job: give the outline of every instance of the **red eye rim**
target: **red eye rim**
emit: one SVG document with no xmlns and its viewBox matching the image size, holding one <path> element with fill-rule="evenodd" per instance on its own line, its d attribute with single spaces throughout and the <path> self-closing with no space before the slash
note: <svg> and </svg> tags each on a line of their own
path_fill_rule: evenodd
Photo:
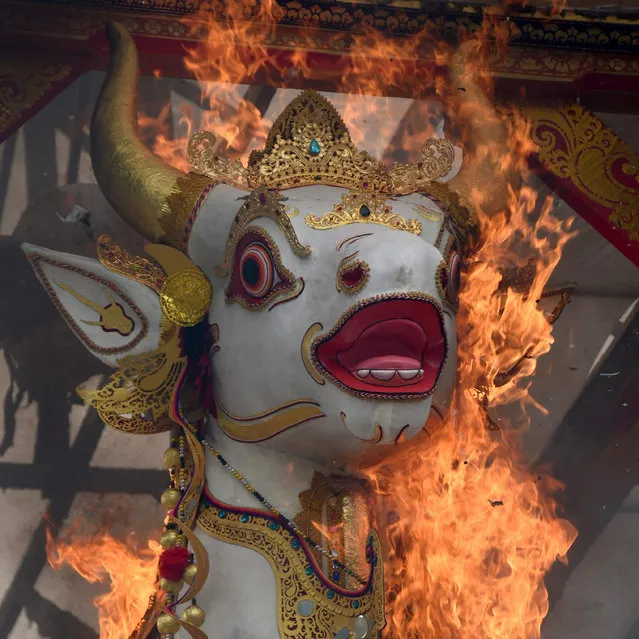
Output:
<svg viewBox="0 0 639 639">
<path fill-rule="evenodd" d="M 448 263 L 446 283 L 446 292 L 449 302 L 456 305 L 458 301 L 459 290 L 460 286 L 461 268 L 461 261 L 456 251 L 451 251 L 448 259 Z"/>
<path fill-rule="evenodd" d="M 270 251 L 266 246 L 259 242 L 253 242 L 244 249 L 239 264 L 239 274 L 241 283 L 248 295 L 257 299 L 261 299 L 267 296 L 272 289 L 275 275 L 275 269 Z"/>
</svg>

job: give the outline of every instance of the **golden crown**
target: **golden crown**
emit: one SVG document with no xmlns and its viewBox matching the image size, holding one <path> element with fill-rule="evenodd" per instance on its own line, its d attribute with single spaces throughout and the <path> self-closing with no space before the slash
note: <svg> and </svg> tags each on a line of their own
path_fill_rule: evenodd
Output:
<svg viewBox="0 0 639 639">
<path fill-rule="evenodd" d="M 423 147 L 420 161 L 415 164 L 394 163 L 389 169 L 367 153 L 356 148 L 342 119 L 330 102 L 313 90 L 306 90 L 290 103 L 275 122 L 268 136 L 264 150 L 252 152 L 246 169 L 239 160 L 230 160 L 217 155 L 214 150 L 215 136 L 209 132 L 198 132 L 190 139 L 188 151 L 191 170 L 219 181 L 247 188 L 262 186 L 272 189 L 280 189 L 319 184 L 397 195 L 426 190 L 433 181 L 445 176 L 451 171 L 454 158 L 454 147 L 448 139 L 429 139 Z"/>
</svg>

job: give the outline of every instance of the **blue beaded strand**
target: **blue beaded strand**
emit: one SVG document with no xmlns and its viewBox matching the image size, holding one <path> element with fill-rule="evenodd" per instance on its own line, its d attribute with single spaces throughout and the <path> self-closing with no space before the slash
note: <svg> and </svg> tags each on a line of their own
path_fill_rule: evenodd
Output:
<svg viewBox="0 0 639 639">
<path fill-rule="evenodd" d="M 358 581 L 362 586 L 368 583 L 337 559 L 336 555 L 327 551 L 308 536 L 302 533 L 296 525 L 287 518 L 257 491 L 249 483 L 237 470 L 233 468 L 221 454 L 216 450 L 212 444 L 202 439 L 201 443 L 207 446 L 224 468 L 238 479 L 245 489 L 261 502 L 270 512 L 280 519 L 280 523 L 293 534 L 302 537 L 304 541 L 329 560 L 337 567 Z M 277 530 L 277 523 L 273 521 L 270 525 L 271 530 Z M 222 511 L 225 513 L 222 517 L 226 517 L 226 511 Z"/>
</svg>

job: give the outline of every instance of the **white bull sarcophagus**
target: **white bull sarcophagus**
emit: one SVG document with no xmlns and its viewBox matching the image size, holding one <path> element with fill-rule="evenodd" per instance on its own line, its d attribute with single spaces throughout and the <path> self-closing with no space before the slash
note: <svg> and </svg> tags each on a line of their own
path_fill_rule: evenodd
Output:
<svg viewBox="0 0 639 639">
<path fill-rule="evenodd" d="M 215 639 L 340 639 L 377 637 L 385 624 L 383 570 L 373 502 L 352 461 L 375 446 L 384 450 L 419 433 L 428 419 L 440 419 L 448 407 L 456 372 L 456 307 L 461 264 L 473 221 L 469 205 L 474 187 L 483 186 L 485 210 L 502 208 L 508 186 L 492 169 L 505 131 L 479 88 L 460 77 L 469 47 L 462 48 L 453 60 L 450 79 L 458 115 L 471 119 L 470 149 L 490 139 L 493 151 L 460 167 L 460 152 L 445 137 L 428 141 L 418 164 L 387 167 L 355 148 L 340 116 L 324 98 L 310 90 L 299 94 L 275 122 L 263 151 L 252 153 L 248 166 L 216 156 L 213 135 L 199 132 L 188 145 L 192 171 L 187 175 L 163 163 L 140 143 L 136 124 L 137 60 L 134 44 L 122 26 L 107 29 L 112 48 L 111 66 L 96 108 L 91 133 L 93 166 L 98 183 L 115 210 L 150 241 L 146 257 L 131 255 L 103 236 L 98 243 L 98 261 L 24 246 L 38 277 L 71 328 L 94 356 L 117 369 L 105 387 L 83 394 L 111 427 L 134 434 L 170 432 L 172 443 L 165 456 L 172 483 L 161 499 L 167 510 L 159 584 L 167 595 L 156 626 L 163 638 L 185 630 L 193 636 Z"/>
</svg>

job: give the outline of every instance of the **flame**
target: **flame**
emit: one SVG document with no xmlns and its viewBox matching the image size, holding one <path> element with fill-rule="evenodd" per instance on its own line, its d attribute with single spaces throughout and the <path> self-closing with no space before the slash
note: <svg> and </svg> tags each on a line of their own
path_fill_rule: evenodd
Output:
<svg viewBox="0 0 639 639">
<path fill-rule="evenodd" d="M 458 318 L 458 380 L 451 408 L 443 423 L 399 448 L 397 454 L 364 469 L 384 501 L 390 515 L 381 527 L 387 534 L 388 636 L 395 638 L 520 639 L 540 638 L 541 624 L 548 611 L 548 597 L 543 580 L 554 561 L 564 559 L 577 534 L 573 526 L 560 518 L 554 495 L 562 486 L 549 476 L 531 472 L 523 456 L 520 428 L 497 426 L 488 413 L 510 402 L 537 405 L 528 393 L 529 379 L 535 372 L 538 357 L 548 352 L 553 342 L 552 327 L 537 304 L 571 234 L 571 220 L 563 224 L 551 214 L 551 199 L 539 204 L 535 190 L 526 186 L 517 194 L 510 190 L 507 209 L 496 214 L 482 210 L 490 185 L 478 185 L 472 195 L 479 215 L 480 239 L 463 275 Z M 505 174 L 522 170 L 531 145 L 526 122 L 514 114 L 498 169 Z M 485 121 L 485 105 L 465 107 L 470 121 Z M 527 276 L 526 286 L 507 285 L 512 273 Z M 488 141 L 477 155 L 495 154 Z M 466 72 L 481 73 L 481 63 Z"/>
<path fill-rule="evenodd" d="M 458 639 L 526 639 L 539 637 L 541 624 L 548 611 L 548 598 L 542 579 L 556 560 L 565 556 L 576 535 L 572 526 L 558 517 L 556 504 L 550 496 L 561 487 L 551 476 L 532 474 L 523 457 L 517 431 L 497 428 L 488 419 L 486 410 L 514 401 L 532 402 L 527 393 L 526 379 L 535 372 L 536 358 L 549 350 L 552 342 L 551 327 L 536 303 L 569 235 L 545 204 L 537 222 L 531 220 L 535 199 L 533 190 L 525 188 L 519 202 L 512 201 L 512 212 L 481 221 L 483 241 L 464 277 L 458 320 L 459 346 L 459 379 L 451 409 L 443 424 L 404 446 L 397 455 L 366 470 L 393 515 L 387 528 L 389 597 L 389 637 L 454 637 Z M 500 291 L 503 265 L 522 250 L 520 232 L 526 231 L 527 248 L 537 256 L 535 277 L 528 292 Z"/>
<path fill-rule="evenodd" d="M 158 542 L 150 540 L 146 548 L 139 549 L 131 537 L 125 543 L 104 532 L 86 536 L 78 532 L 82 522 L 77 522 L 55 540 L 48 528 L 46 548 L 49 564 L 58 571 L 66 564 L 70 566 L 89 583 L 109 583 L 110 591 L 95 598 L 94 603 L 97 608 L 101 639 L 129 639 L 148 609 L 151 597 L 155 592 L 158 561 L 162 548 Z"/>
<path fill-rule="evenodd" d="M 411 99 L 425 97 L 444 84 L 444 78 L 434 70 L 446 62 L 447 49 L 423 34 L 418 38 L 389 38 L 371 28 L 351 37 L 350 51 L 337 68 L 329 55 L 325 67 L 309 51 L 313 44 L 312 12 L 308 11 L 309 29 L 295 32 L 290 41 L 291 51 L 269 48 L 268 43 L 283 40 L 278 21 L 283 9 L 273 0 L 269 0 L 253 7 L 244 3 L 231 3 L 222 14 L 213 9 L 182 19 L 189 30 L 189 38 L 199 41 L 188 49 L 183 64 L 199 83 L 202 111 L 182 108 L 178 130 L 169 135 L 170 104 L 156 119 L 140 113 L 141 132 L 156 135 L 152 147 L 156 154 L 176 168 L 188 170 L 186 155 L 188 139 L 196 130 L 209 130 L 217 136 L 217 152 L 246 161 L 251 151 L 263 147 L 272 123 L 252 100 L 259 102 L 260 91 L 269 86 L 294 89 L 329 81 L 338 93 L 330 97 L 343 116 L 355 144 L 375 155 L 392 154 L 397 149 L 416 154 L 433 131 L 425 118 L 438 119 L 439 111 L 432 112 L 433 105 L 413 105 L 413 127 L 405 130 L 403 138 L 392 143 L 390 139 L 397 126 L 397 101 L 386 96 L 399 94 Z M 273 104 L 273 112 L 276 116 L 291 99 L 289 94 L 281 104 Z M 428 50 L 433 64 L 415 63 Z M 368 119 L 374 117 L 376 134 L 372 139 Z M 254 88 L 259 78 L 261 89 Z"/>
</svg>

